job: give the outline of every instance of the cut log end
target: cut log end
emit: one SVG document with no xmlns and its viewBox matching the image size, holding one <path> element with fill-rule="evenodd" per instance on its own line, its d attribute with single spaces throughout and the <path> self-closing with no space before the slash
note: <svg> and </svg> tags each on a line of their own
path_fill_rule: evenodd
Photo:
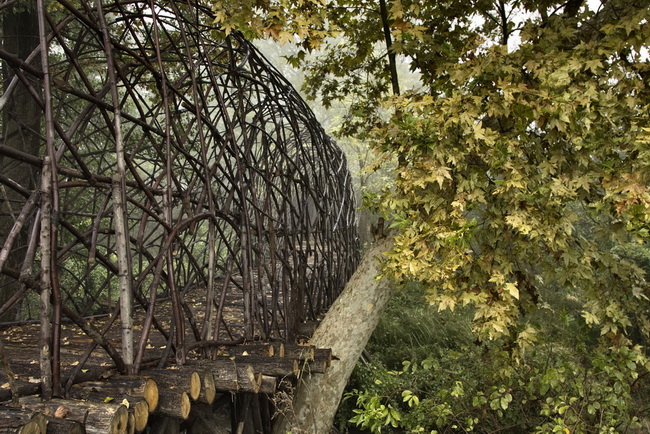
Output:
<svg viewBox="0 0 650 434">
<path fill-rule="evenodd" d="M 151 412 L 155 411 L 158 405 L 159 395 L 158 387 L 156 382 L 152 379 L 147 379 L 145 384 L 143 396 L 148 405 L 148 411 Z"/>
<path fill-rule="evenodd" d="M 189 397 L 186 393 L 182 393 L 184 394 L 181 394 L 180 409 L 180 415 L 183 420 L 189 419 L 188 418 L 190 413 L 191 407 L 191 405 Z"/>
<path fill-rule="evenodd" d="M 185 420 L 189 417 L 191 406 L 191 402 L 187 393 L 174 389 L 160 389 L 160 398 L 159 405 L 156 411 L 157 414 L 163 417 L 168 417 Z"/>
<path fill-rule="evenodd" d="M 111 430 L 110 433 L 122 433 L 127 430 L 128 420 L 128 409 L 124 406 L 120 406 L 116 411 L 113 419 L 110 426 Z"/>
<path fill-rule="evenodd" d="M 139 433 L 140 432 L 144 431 L 147 425 L 149 417 L 149 407 L 146 401 L 138 401 L 135 405 L 132 411 L 135 419 L 134 422 L 135 431 Z"/>
<path fill-rule="evenodd" d="M 68 434 L 86 434 L 86 432 L 82 425 L 77 423 L 72 423 L 74 424 L 71 424 L 66 432 Z"/>
<path fill-rule="evenodd" d="M 272 376 L 268 376 L 262 375 L 261 377 L 261 381 L 259 393 L 270 395 L 272 395 L 276 392 L 277 384 L 277 378 Z"/>
<path fill-rule="evenodd" d="M 130 412 L 128 413 L 127 426 L 127 430 L 124 432 L 127 434 L 135 434 L 136 430 L 135 429 L 135 417 L 134 413 Z"/>
<path fill-rule="evenodd" d="M 32 415 L 31 420 L 33 422 L 38 424 L 41 428 L 43 432 L 47 432 L 48 420 L 45 415 L 39 412 L 37 412 Z"/>
<path fill-rule="evenodd" d="M 22 427 L 18 432 L 22 434 L 45 434 L 45 432 L 42 428 L 37 422 L 33 421 L 28 421 L 30 422 L 25 423 Z"/>
<path fill-rule="evenodd" d="M 199 398 L 201 391 L 201 378 L 198 372 L 195 371 L 191 372 L 189 389 L 188 393 L 190 398 L 195 401 Z"/>
<path fill-rule="evenodd" d="M 209 404 L 213 403 L 216 397 L 216 389 L 214 377 L 213 372 L 209 369 L 204 369 L 202 373 L 203 386 L 201 392 L 201 400 Z"/>
<path fill-rule="evenodd" d="M 237 372 L 238 376 L 237 382 L 241 385 L 247 385 L 251 392 L 256 394 L 259 393 L 260 388 L 262 381 L 262 377 L 261 373 L 256 373 L 251 365 L 247 365 Z"/>
</svg>

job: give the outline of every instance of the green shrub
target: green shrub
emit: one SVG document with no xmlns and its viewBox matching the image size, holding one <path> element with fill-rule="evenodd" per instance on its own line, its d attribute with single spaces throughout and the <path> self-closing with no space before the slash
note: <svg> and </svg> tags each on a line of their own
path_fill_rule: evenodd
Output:
<svg viewBox="0 0 650 434">
<path fill-rule="evenodd" d="M 475 341 L 470 329 L 471 311 L 439 312 L 429 307 L 421 290 L 415 285 L 408 285 L 391 303 L 369 344 L 370 362 L 358 364 L 339 412 L 339 426 L 344 432 L 347 426 L 356 426 L 373 433 L 386 432 L 492 432 L 507 433 L 540 432 L 583 433 L 626 432 L 639 427 L 641 420 L 648 417 L 649 386 L 646 377 L 649 365 L 642 347 L 631 345 L 611 345 L 609 338 L 594 336 L 581 319 L 581 305 L 565 292 L 550 291 L 548 297 L 553 305 L 533 316 L 536 328 L 521 325 L 519 336 L 528 336 L 535 345 L 505 340 L 486 342 Z"/>
</svg>

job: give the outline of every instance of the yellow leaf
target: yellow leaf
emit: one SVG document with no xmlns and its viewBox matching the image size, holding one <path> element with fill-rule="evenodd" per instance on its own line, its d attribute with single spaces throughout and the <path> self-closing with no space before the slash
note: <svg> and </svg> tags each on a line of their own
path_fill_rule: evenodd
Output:
<svg viewBox="0 0 650 434">
<path fill-rule="evenodd" d="M 456 302 L 455 298 L 449 296 L 443 295 L 439 298 L 438 312 L 448 309 L 453 312 L 455 308 Z"/>
<path fill-rule="evenodd" d="M 106 397 L 104 400 L 105 403 L 111 402 L 115 399 L 111 397 Z"/>
<path fill-rule="evenodd" d="M 293 35 L 292 33 L 285 31 L 281 31 L 276 39 L 277 39 L 281 46 L 287 43 L 294 42 Z"/>
<path fill-rule="evenodd" d="M 515 284 L 511 283 L 506 283 L 504 287 L 504 288 L 510 295 L 516 299 L 519 299 L 519 292 L 518 288 Z"/>
<path fill-rule="evenodd" d="M 589 324 L 599 324 L 600 322 L 598 317 L 592 313 L 588 311 L 583 311 L 582 314 L 583 318 L 584 318 L 586 323 Z"/>
</svg>

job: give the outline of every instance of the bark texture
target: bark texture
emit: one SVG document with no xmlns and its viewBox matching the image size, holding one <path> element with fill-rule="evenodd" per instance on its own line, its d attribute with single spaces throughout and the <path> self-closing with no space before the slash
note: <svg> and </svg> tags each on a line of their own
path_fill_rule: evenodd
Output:
<svg viewBox="0 0 650 434">
<path fill-rule="evenodd" d="M 377 279 L 381 268 L 378 257 L 392 247 L 392 239 L 381 239 L 365 255 L 356 271 L 313 335 L 310 344 L 318 348 L 331 348 L 333 356 L 339 359 L 331 361 L 331 367 L 324 373 L 304 377 L 297 386 L 293 402 L 293 409 L 285 414 L 275 425 L 273 434 L 297 433 L 326 434 L 330 432 L 334 417 L 344 389 L 358 359 L 377 325 L 380 316 L 392 295 L 394 286 L 387 278 Z"/>
</svg>

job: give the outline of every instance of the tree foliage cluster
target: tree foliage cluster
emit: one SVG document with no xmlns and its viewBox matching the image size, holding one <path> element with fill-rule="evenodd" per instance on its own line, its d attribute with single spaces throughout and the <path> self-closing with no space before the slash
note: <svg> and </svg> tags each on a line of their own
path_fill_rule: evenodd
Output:
<svg viewBox="0 0 650 434">
<path fill-rule="evenodd" d="M 492 392 L 465 384 L 461 373 L 462 396 L 485 397 L 477 403 L 507 419 L 514 406 L 535 405 L 536 414 L 550 419 L 530 421 L 530 428 L 578 431 L 621 430 L 633 423 L 633 402 L 640 390 L 637 380 L 648 374 L 647 339 L 650 333 L 648 281 L 645 269 L 650 211 L 649 53 L 650 11 L 647 1 L 513 0 L 454 2 L 396 0 L 375 2 L 337 0 L 324 6 L 314 2 L 258 3 L 254 13 L 271 20 L 246 31 L 290 41 L 298 33 L 300 49 L 290 60 L 307 68 L 306 90 L 327 104 L 348 98 L 354 101 L 341 132 L 368 140 L 379 156 L 376 167 L 396 163 L 393 182 L 367 201 L 397 229 L 394 247 L 387 255 L 385 273 L 401 281 L 417 281 L 426 290 L 428 301 L 442 310 L 456 311 L 470 322 L 481 362 L 464 366 L 447 351 L 434 360 L 450 361 L 495 388 Z M 396 58 L 421 75 L 422 87 L 402 90 L 392 64 Z M 225 10 L 223 22 L 251 22 L 249 12 L 233 13 L 225 2 L 215 2 L 215 11 Z M 367 389 L 357 423 L 373 411 L 369 403 L 379 395 Z M 422 366 L 422 359 L 405 369 L 392 368 L 401 379 L 414 375 L 413 366 Z M 279 15 L 285 19 L 277 36 L 267 28 Z M 384 424 L 404 426 L 384 407 Z M 448 385 L 439 389 L 458 399 L 461 392 Z M 323 53 L 305 63 L 309 50 L 316 47 Z M 462 414 L 461 409 L 452 406 L 449 414 Z"/>
<path fill-rule="evenodd" d="M 552 324 L 546 324 L 535 345 L 526 350 L 522 363 L 512 363 L 511 353 L 497 341 L 477 343 L 470 327 L 473 310 L 466 307 L 437 313 L 435 306 L 427 306 L 422 285 L 409 284 L 391 302 L 368 346 L 369 362 L 359 363 L 353 375 L 338 415 L 338 428 L 346 433 L 351 425 L 373 432 L 544 432 L 641 432 L 648 428 L 647 401 L 650 386 L 645 378 L 645 358 L 635 349 L 610 347 L 594 354 L 599 338 L 581 319 L 580 306 L 570 294 L 556 293 L 552 302 L 558 316 Z"/>
</svg>

